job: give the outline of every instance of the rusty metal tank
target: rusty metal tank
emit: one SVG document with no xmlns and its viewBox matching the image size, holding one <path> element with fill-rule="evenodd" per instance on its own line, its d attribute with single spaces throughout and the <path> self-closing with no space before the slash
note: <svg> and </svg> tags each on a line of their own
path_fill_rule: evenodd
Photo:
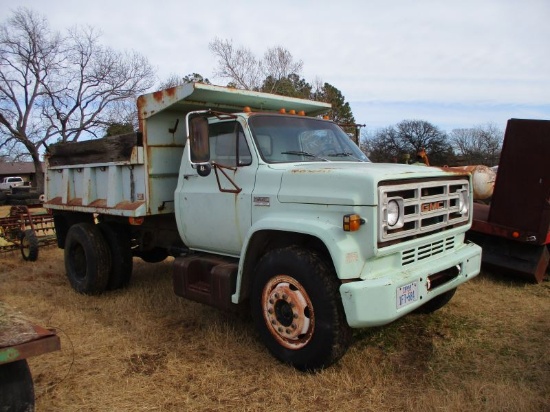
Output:
<svg viewBox="0 0 550 412">
<path fill-rule="evenodd" d="M 471 173 L 472 177 L 474 197 L 474 200 L 487 200 L 491 198 L 493 194 L 496 177 L 496 173 L 489 167 L 482 165 L 470 165 L 468 166 L 452 167 L 455 169 L 465 170 Z"/>
</svg>

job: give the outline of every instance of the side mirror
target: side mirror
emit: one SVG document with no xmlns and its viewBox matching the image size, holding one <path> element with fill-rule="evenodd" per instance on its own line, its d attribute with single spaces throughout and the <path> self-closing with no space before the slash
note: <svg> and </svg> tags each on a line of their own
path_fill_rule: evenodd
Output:
<svg viewBox="0 0 550 412">
<path fill-rule="evenodd" d="M 208 129 L 208 119 L 202 116 L 198 116 L 190 119 L 189 124 L 190 156 L 190 160 L 192 164 L 197 164 L 209 162 L 210 158 L 210 153 Z"/>
<path fill-rule="evenodd" d="M 209 111 L 188 112 L 186 119 L 186 123 L 189 134 L 189 160 L 192 166 L 196 169 L 199 176 L 203 177 L 208 176 L 211 172 L 212 167 L 210 163 L 210 153 L 209 136 L 208 121 L 206 115 Z"/>
</svg>

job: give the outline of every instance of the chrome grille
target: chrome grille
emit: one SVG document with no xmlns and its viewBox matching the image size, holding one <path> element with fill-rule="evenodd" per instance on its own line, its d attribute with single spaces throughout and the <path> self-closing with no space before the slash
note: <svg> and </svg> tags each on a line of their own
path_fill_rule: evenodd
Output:
<svg viewBox="0 0 550 412">
<path fill-rule="evenodd" d="M 378 241 L 382 243 L 400 239 L 416 237 L 443 230 L 451 226 L 468 223 L 470 215 L 471 203 L 469 193 L 469 181 L 463 178 L 451 180 L 421 181 L 389 185 L 382 185 L 378 187 L 379 203 L 379 224 Z M 392 200 L 398 200 L 402 205 L 400 220 L 403 224 L 398 228 L 391 228 L 387 221 L 388 202 Z M 460 213 L 459 204 L 461 195 L 468 206 L 465 212 Z"/>
</svg>

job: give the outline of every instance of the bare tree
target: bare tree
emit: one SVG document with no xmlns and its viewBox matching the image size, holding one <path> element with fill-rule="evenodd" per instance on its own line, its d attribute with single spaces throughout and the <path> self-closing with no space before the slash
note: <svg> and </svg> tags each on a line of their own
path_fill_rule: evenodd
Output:
<svg viewBox="0 0 550 412">
<path fill-rule="evenodd" d="M 403 120 L 395 126 L 391 126 L 377 131 L 374 138 L 368 142 L 369 155 L 371 160 L 383 162 L 402 161 L 405 159 L 415 159 L 419 152 L 424 149 L 428 155 L 431 164 L 436 165 L 444 165 L 454 163 L 454 155 L 446 134 L 438 128 L 427 121 L 417 120 Z"/>
<path fill-rule="evenodd" d="M 145 58 L 136 53 L 120 53 L 99 44 L 99 34 L 92 28 L 72 28 L 65 36 L 51 31 L 45 18 L 26 8 L 19 8 L 0 28 L 0 149 L 15 149 L 23 146 L 35 165 L 36 171 L 40 170 L 40 148 L 55 138 L 59 141 L 76 141 L 84 135 L 95 137 L 113 121 L 113 113 L 118 113 L 127 105 L 135 106 L 134 98 L 153 86 L 154 74 L 152 67 Z M 37 187 L 42 191 L 44 182 L 41 174 L 37 173 Z"/>
<path fill-rule="evenodd" d="M 451 132 L 451 141 L 456 149 L 458 154 L 461 158 L 462 163 L 473 165 L 480 164 L 491 166 L 498 164 L 503 140 L 503 132 L 495 125 L 490 123 L 488 124 L 467 129 L 456 129 Z"/>
<path fill-rule="evenodd" d="M 182 77 L 182 76 L 172 73 L 165 80 L 161 82 L 158 88 L 160 90 L 178 86 L 187 83 L 195 82 L 207 84 L 211 84 L 208 78 L 205 78 L 201 75 L 197 73 L 192 73 Z"/>
<path fill-rule="evenodd" d="M 62 41 L 59 34 L 51 32 L 46 21 L 42 18 L 26 9 L 18 10 L 7 22 L 0 27 L 0 148 L 5 156 L 16 160 L 29 153 L 37 171 L 41 170 L 40 165 L 39 147 L 44 141 L 43 136 L 47 134 L 47 128 L 41 124 L 40 111 L 39 107 L 46 97 L 42 84 L 51 72 L 57 69 L 59 62 L 58 57 L 61 49 Z"/>
<path fill-rule="evenodd" d="M 263 59 L 258 59 L 249 49 L 234 46 L 232 40 L 222 40 L 216 37 L 209 45 L 210 49 L 218 59 L 218 67 L 214 74 L 217 76 L 228 80 L 230 84 L 238 88 L 249 90 L 261 90 L 267 92 L 274 92 L 280 88 L 279 82 L 283 81 L 288 82 L 293 76 L 299 79 L 299 75 L 303 66 L 303 61 L 295 61 L 291 53 L 283 47 L 279 46 L 269 48 L 264 54 Z"/>
<path fill-rule="evenodd" d="M 282 79 L 286 79 L 293 75 L 297 75 L 301 72 L 303 65 L 302 60 L 295 62 L 291 53 L 287 50 L 280 46 L 276 46 L 267 50 L 261 65 L 264 77 L 272 79 L 270 90 L 263 90 L 272 93 L 277 88 L 278 84 Z"/>
<path fill-rule="evenodd" d="M 236 48 L 231 40 L 215 38 L 212 42 L 209 43 L 209 48 L 214 55 L 218 58 L 218 67 L 214 75 L 226 79 L 236 87 L 247 90 L 256 90 L 261 86 L 262 64 L 253 54 L 250 50 L 243 47 Z"/>
</svg>

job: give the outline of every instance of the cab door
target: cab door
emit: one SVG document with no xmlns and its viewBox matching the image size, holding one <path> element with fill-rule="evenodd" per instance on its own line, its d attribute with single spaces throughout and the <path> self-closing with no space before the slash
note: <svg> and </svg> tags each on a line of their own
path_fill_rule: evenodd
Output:
<svg viewBox="0 0 550 412">
<path fill-rule="evenodd" d="M 180 178 L 180 183 L 176 192 L 176 204 L 180 233 L 186 245 L 192 249 L 219 253 L 235 256 L 239 256 L 247 233 L 251 226 L 251 211 L 252 195 L 258 163 L 250 147 L 250 136 L 246 136 L 242 125 L 237 119 L 223 120 L 216 119 L 208 125 L 208 154 L 201 153 L 206 169 L 192 164 L 184 159 L 185 165 L 182 169 L 183 174 Z M 194 150 L 191 146 L 188 150 Z"/>
</svg>

